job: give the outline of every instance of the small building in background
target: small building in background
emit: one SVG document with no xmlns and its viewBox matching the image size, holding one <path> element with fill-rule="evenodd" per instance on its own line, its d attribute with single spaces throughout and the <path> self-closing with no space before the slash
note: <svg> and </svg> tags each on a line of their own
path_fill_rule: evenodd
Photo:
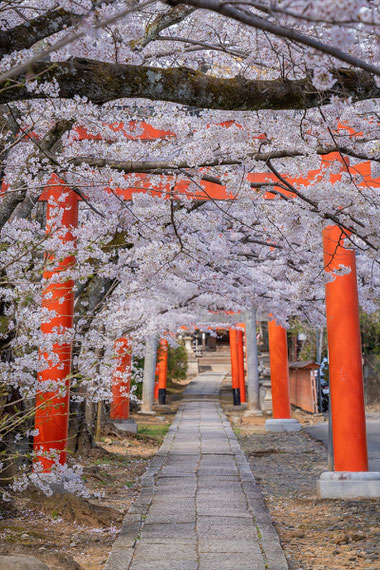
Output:
<svg viewBox="0 0 380 570">
<path fill-rule="evenodd" d="M 319 365 L 313 361 L 301 361 L 297 362 L 289 362 L 290 400 L 291 404 L 305 411 L 312 413 L 318 413 L 317 375 L 317 372 Z"/>
</svg>

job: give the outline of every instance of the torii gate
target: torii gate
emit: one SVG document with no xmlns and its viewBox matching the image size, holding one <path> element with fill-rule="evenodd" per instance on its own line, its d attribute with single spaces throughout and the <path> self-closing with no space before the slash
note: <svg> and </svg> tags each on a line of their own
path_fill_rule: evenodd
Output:
<svg viewBox="0 0 380 570">
<path fill-rule="evenodd" d="M 368 474 L 368 467 L 358 304 L 355 259 L 355 252 L 344 247 L 342 231 L 336 226 L 330 226 L 324 230 L 323 242 L 325 264 L 330 272 L 343 264 L 350 268 L 350 274 L 338 276 L 326 286 L 326 305 L 330 368 L 331 402 L 332 409 L 335 473 L 322 474 L 320 485 L 321 496 L 332 497 L 336 496 L 343 497 L 342 480 L 351 489 L 348 497 L 379 494 L 380 473 Z M 37 396 L 37 407 L 35 424 L 39 431 L 34 442 L 34 448 L 40 455 L 43 469 L 49 472 L 53 463 L 52 459 L 44 458 L 44 453 L 56 450 L 60 463 L 65 463 L 68 426 L 69 402 L 68 389 L 63 397 L 55 392 L 39 392 Z M 272 320 L 269 326 L 271 367 L 274 419 L 285 420 L 290 418 L 289 390 L 286 339 L 286 331 Z M 56 313 L 55 317 L 41 327 L 42 332 L 49 333 L 55 326 L 64 332 L 73 325 L 73 281 L 49 284 L 44 292 L 43 305 Z M 40 200 L 60 199 L 58 206 L 63 213 L 62 224 L 63 234 L 61 238 L 64 242 L 72 241 L 75 248 L 75 240 L 70 230 L 77 226 L 78 212 L 78 195 L 54 179 L 54 187 L 48 187 Z M 58 364 L 52 364 L 39 374 L 39 381 L 49 379 L 66 386 L 71 363 L 71 346 L 66 343 L 55 343 L 53 351 Z M 200 191 L 192 195 L 192 199 L 233 199 L 224 186 L 204 181 L 205 194 Z M 129 200 L 134 192 L 150 191 L 159 196 L 168 185 L 159 185 L 151 189 L 148 174 L 141 174 L 139 190 L 132 187 L 118 190 L 118 195 Z M 364 180 L 363 184 L 378 186 L 379 182 L 371 179 L 369 161 L 355 167 L 356 174 L 360 170 Z M 144 133 L 136 138 L 152 139 L 172 135 L 142 124 Z M 57 274 L 74 263 L 74 258 L 70 255 L 44 276 L 49 279 L 51 275 Z M 291 183 L 310 183 L 319 174 L 318 170 L 309 173 L 308 179 L 284 177 Z M 265 173 L 247 175 L 251 182 L 266 182 L 272 176 Z M 175 186 L 174 197 L 186 190 L 189 182 L 182 179 Z M 52 205 L 48 201 L 47 220 L 48 231 L 50 227 Z M 83 129 L 78 129 L 81 138 L 90 138 Z M 334 156 L 325 156 L 322 161 L 334 160 Z M 123 130 L 123 124 L 118 124 L 114 130 Z M 67 194 L 63 200 L 61 195 L 63 190 Z M 363 479 L 366 483 L 366 488 L 363 492 Z M 278 181 L 273 174 L 272 180 Z"/>
</svg>

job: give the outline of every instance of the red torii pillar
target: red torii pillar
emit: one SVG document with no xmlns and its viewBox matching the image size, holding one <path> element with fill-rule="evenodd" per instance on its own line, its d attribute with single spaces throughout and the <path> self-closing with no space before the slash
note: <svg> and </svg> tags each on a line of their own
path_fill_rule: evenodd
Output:
<svg viewBox="0 0 380 570">
<path fill-rule="evenodd" d="M 157 389 L 158 402 L 161 406 L 166 404 L 167 374 L 168 352 L 168 341 L 165 339 L 161 339 L 159 346 L 159 353 L 157 367 L 157 374 L 158 378 Z"/>
<path fill-rule="evenodd" d="M 127 420 L 129 419 L 129 412 L 130 402 L 129 398 L 130 386 L 131 362 L 132 358 L 128 339 L 124 338 L 119 338 L 115 343 L 116 363 L 116 367 L 113 378 L 112 395 L 113 396 L 110 409 L 110 419 L 118 421 Z"/>
<path fill-rule="evenodd" d="M 159 391 L 158 382 L 158 362 L 156 365 L 155 371 L 155 375 L 154 392 L 154 400 L 158 400 L 158 389 Z"/>
<path fill-rule="evenodd" d="M 130 382 L 131 378 L 132 352 L 130 342 L 127 338 L 121 337 L 115 341 L 116 366 L 113 377 L 112 394 L 112 400 L 110 408 L 110 419 L 119 430 L 137 433 L 137 425 L 135 420 L 129 417 L 130 407 L 130 399 L 129 395 L 131 386 Z"/>
<path fill-rule="evenodd" d="M 237 330 L 237 350 L 238 364 L 239 380 L 240 396 L 240 400 L 241 404 L 246 403 L 245 375 L 244 356 L 244 352 L 243 331 L 241 330 Z"/>
<path fill-rule="evenodd" d="M 241 401 L 240 396 L 240 381 L 239 368 L 238 345 L 238 330 L 230 327 L 229 332 L 231 363 L 232 389 L 233 399 L 233 405 L 240 405 Z"/>
<path fill-rule="evenodd" d="M 288 360 L 288 354 L 286 330 L 281 326 L 277 325 L 274 319 L 268 322 L 269 349 L 270 361 L 271 384 L 273 415 L 273 419 L 266 420 L 265 425 L 265 430 L 278 432 L 287 431 L 299 431 L 301 427 L 297 420 L 291 418 Z"/>
<path fill-rule="evenodd" d="M 36 399 L 35 428 L 38 432 L 34 439 L 34 452 L 40 467 L 35 469 L 49 472 L 57 461 L 61 464 L 66 464 L 69 414 L 69 394 L 70 384 L 69 377 L 71 370 L 71 342 L 54 342 L 51 352 L 42 345 L 40 351 L 40 361 L 44 365 L 38 375 L 38 379 L 41 384 L 45 383 L 46 388 L 37 392 Z M 55 176 L 51 179 L 52 185 L 47 190 L 47 206 L 46 233 L 63 229 L 60 238 L 65 245 L 71 242 L 73 250 L 76 244 L 76 240 L 71 231 L 78 223 L 78 196 Z M 41 330 L 49 342 L 49 335 L 55 332 L 59 335 L 64 335 L 73 325 L 74 294 L 73 289 L 74 284 L 73 280 L 62 280 L 48 284 L 43 293 L 42 306 L 53 313 L 50 320 L 41 324 Z M 69 255 L 65 258 L 58 261 L 53 269 L 46 269 L 43 275 L 44 279 L 48 281 L 65 270 L 70 269 L 75 263 L 75 255 Z M 59 228 L 54 227 L 58 209 Z M 54 258 L 48 254 L 47 258 L 50 262 L 54 262 Z"/>
<path fill-rule="evenodd" d="M 323 498 L 339 498 L 380 497 L 380 472 L 368 473 L 368 463 L 364 399 L 361 342 L 355 252 L 344 247 L 344 239 L 346 235 L 339 226 L 328 226 L 323 233 L 324 262 L 326 272 L 338 271 L 342 265 L 349 268 L 350 272 L 335 277 L 334 281 L 326 283 L 326 306 L 330 375 L 330 398 L 334 455 L 334 472 L 323 473 L 318 483 L 319 494 Z"/>
</svg>

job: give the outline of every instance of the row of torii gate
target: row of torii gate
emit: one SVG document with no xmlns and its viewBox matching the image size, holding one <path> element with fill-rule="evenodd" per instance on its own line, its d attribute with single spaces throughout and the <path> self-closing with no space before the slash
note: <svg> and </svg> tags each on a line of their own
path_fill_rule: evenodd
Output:
<svg viewBox="0 0 380 570">
<path fill-rule="evenodd" d="M 337 226 L 328 226 L 323 233 L 324 263 L 327 272 L 338 270 L 342 264 L 351 270 L 326 285 L 326 305 L 330 376 L 330 388 L 335 472 L 321 474 L 320 491 L 322 497 L 380 496 L 380 473 L 369 473 L 368 468 L 361 346 L 355 252 L 344 246 L 345 233 Z M 66 385 L 66 391 L 38 391 L 36 401 L 35 427 L 38 432 L 34 440 L 34 450 L 37 454 L 40 470 L 49 472 L 57 458 L 63 465 L 66 461 L 69 415 L 69 377 L 71 369 L 71 344 L 63 342 L 53 344 L 53 354 L 39 354 L 44 365 L 38 375 L 39 382 L 52 382 L 58 386 Z M 269 323 L 269 338 L 273 418 L 285 424 L 291 419 L 286 331 L 272 318 Z M 61 238 L 64 243 L 72 242 L 75 248 L 75 239 L 71 230 L 78 225 L 78 195 L 53 175 L 50 184 L 39 199 L 47 201 L 46 231 L 50 233 L 58 206 L 61 213 Z M 70 281 L 51 282 L 43 292 L 43 306 L 53 312 L 51 320 L 40 325 L 42 332 L 46 334 L 59 331 L 63 334 L 73 327 L 74 305 L 74 282 Z M 110 419 L 123 420 L 129 417 L 129 401 L 127 393 L 129 389 L 128 372 L 131 362 L 131 347 L 128 338 L 115 339 L 115 367 Z M 245 322 L 247 366 L 248 406 L 253 411 L 259 408 L 256 335 L 256 320 L 251 311 L 251 318 Z M 244 395 L 243 331 L 233 326 L 230 330 L 234 403 Z M 156 339 L 150 337 L 146 343 L 142 410 L 150 410 L 153 402 L 156 365 Z M 126 174 L 126 188 L 117 190 L 119 197 L 129 200 L 134 192 L 149 191 L 158 195 L 168 190 L 168 183 L 152 187 L 148 174 L 140 174 L 139 189 L 129 185 Z M 204 193 L 186 194 L 191 199 L 234 199 L 223 186 L 203 180 Z M 164 401 L 166 386 L 166 342 L 163 338 L 157 365 L 158 381 L 156 392 L 160 402 Z M 122 130 L 127 138 L 149 140 L 171 136 L 171 133 L 159 131 L 142 122 L 139 126 L 143 132 L 133 137 L 124 130 L 123 124 L 114 125 L 115 130 Z M 75 255 L 53 263 L 55 267 L 44 272 L 45 280 L 75 265 Z M 355 166 L 355 174 L 360 173 L 363 179 L 361 186 L 379 186 L 379 181 L 371 179 L 370 162 L 365 162 Z M 320 170 L 309 172 L 308 179 L 283 176 L 291 183 L 310 184 L 320 176 Z M 277 181 L 276 176 L 265 173 L 253 173 L 248 175 L 250 182 Z M 333 153 L 322 158 L 322 162 L 327 164 L 334 160 L 342 161 L 341 154 Z M 174 196 L 185 191 L 190 182 L 182 180 L 175 187 Z M 78 126 L 79 139 L 100 138 L 89 135 Z M 330 177 L 331 184 L 339 178 L 339 174 Z M 345 163 L 342 168 L 351 169 Z M 279 187 L 279 193 L 287 193 Z"/>
</svg>

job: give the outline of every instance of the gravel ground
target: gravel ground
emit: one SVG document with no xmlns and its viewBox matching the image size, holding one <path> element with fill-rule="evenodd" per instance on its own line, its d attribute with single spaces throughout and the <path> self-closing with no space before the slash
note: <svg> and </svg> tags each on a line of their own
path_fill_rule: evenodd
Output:
<svg viewBox="0 0 380 570">
<path fill-rule="evenodd" d="M 241 418 L 234 414 L 231 419 L 242 447 L 249 460 L 252 471 L 263 492 L 266 504 L 271 514 L 280 537 L 291 570 L 311 570 L 354 568 L 373 570 L 380 569 L 380 524 L 379 511 L 380 501 L 371 499 L 350 501 L 332 500 L 322 500 L 317 497 L 316 482 L 321 472 L 327 471 L 327 452 L 322 444 L 311 439 L 306 433 L 280 434 L 265 434 L 263 425 L 264 418 L 257 418 L 256 425 L 246 425 L 241 423 Z"/>
</svg>

